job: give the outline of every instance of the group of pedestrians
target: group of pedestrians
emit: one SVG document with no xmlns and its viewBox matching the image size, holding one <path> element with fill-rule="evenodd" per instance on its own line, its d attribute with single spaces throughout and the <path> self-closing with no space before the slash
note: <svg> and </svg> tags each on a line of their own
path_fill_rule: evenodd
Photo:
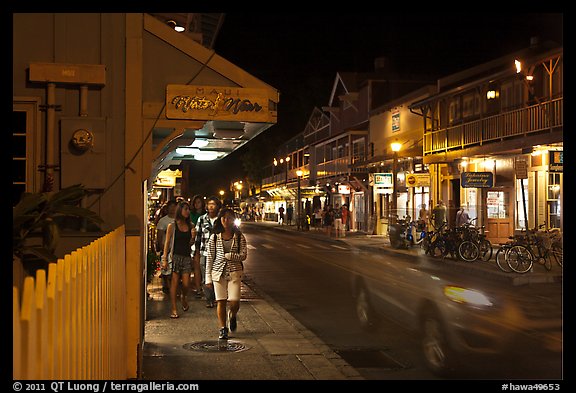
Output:
<svg viewBox="0 0 576 393">
<path fill-rule="evenodd" d="M 337 202 L 334 207 L 327 205 L 322 209 L 316 208 L 312 214 L 311 209 L 307 206 L 305 210 L 305 222 L 301 223 L 306 230 L 311 226 L 319 230 L 324 228 L 326 235 L 330 236 L 334 233 L 334 237 L 344 237 L 348 228 L 349 211 L 346 203 L 340 206 Z M 292 219 L 291 214 L 292 206 L 289 204 L 287 216 L 284 214 L 285 210 L 282 204 L 278 210 L 279 224 L 283 224 L 286 217 L 287 222 L 290 226 Z"/>
<path fill-rule="evenodd" d="M 205 297 L 207 308 L 216 307 L 217 320 L 220 339 L 228 339 L 228 330 L 235 331 L 237 327 L 237 315 L 240 304 L 240 289 L 243 270 L 243 262 L 247 256 L 247 244 L 245 236 L 235 224 L 236 213 L 231 209 L 222 206 L 221 202 L 215 195 L 204 200 L 203 196 L 195 195 L 190 205 L 186 200 L 166 202 L 166 216 L 158 220 L 156 242 L 162 251 L 161 260 L 161 274 L 163 278 L 163 291 L 170 293 L 170 318 L 179 318 L 177 299 L 179 294 L 182 312 L 189 311 L 188 296 L 191 278 L 194 277 L 195 298 Z"/>
</svg>

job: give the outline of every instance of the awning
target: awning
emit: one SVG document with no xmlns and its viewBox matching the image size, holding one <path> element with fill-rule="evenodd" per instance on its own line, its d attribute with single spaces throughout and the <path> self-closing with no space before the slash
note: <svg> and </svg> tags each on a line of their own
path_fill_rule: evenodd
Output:
<svg viewBox="0 0 576 393">
<path fill-rule="evenodd" d="M 179 164 L 184 160 L 221 160 L 276 123 L 279 98 L 278 90 L 253 76 L 187 36 L 179 33 L 158 19 L 148 14 L 143 14 L 144 32 L 142 54 L 144 69 L 144 81 L 142 114 L 144 130 L 151 133 L 153 162 L 152 167 L 152 181 L 160 170 Z"/>
</svg>

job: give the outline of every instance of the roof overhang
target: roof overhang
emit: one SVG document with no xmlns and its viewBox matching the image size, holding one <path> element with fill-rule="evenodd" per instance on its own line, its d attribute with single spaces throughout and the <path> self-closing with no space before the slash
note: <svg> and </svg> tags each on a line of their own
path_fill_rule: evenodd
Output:
<svg viewBox="0 0 576 393">
<path fill-rule="evenodd" d="M 154 86 L 154 93 L 142 104 L 143 126 L 152 133 L 152 180 L 162 170 L 186 160 L 221 160 L 276 123 L 279 91 L 258 79 L 187 36 L 180 34 L 153 16 L 144 13 L 144 30 L 152 36 L 154 48 L 162 49 L 162 62 L 152 67 L 157 78 L 168 83 Z M 163 89 L 163 98 L 159 94 L 158 89 Z"/>
</svg>

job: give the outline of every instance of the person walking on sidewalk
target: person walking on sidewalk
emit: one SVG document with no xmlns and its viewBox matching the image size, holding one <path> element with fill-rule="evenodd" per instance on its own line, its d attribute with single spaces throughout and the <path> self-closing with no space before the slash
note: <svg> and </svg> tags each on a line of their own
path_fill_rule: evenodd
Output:
<svg viewBox="0 0 576 393">
<path fill-rule="evenodd" d="M 174 220 L 177 203 L 175 199 L 168 200 L 163 207 L 166 209 L 166 214 L 160 218 L 156 224 L 156 249 L 159 255 L 163 255 L 167 228 L 169 224 L 174 222 Z M 170 289 L 171 274 L 172 270 L 170 265 L 165 268 L 161 268 L 162 292 L 169 295 Z"/>
<path fill-rule="evenodd" d="M 338 203 L 336 203 L 334 210 L 334 219 L 335 237 L 338 238 L 343 236 L 343 231 L 342 210 Z"/>
<path fill-rule="evenodd" d="M 237 315 L 240 306 L 241 288 L 241 281 L 243 273 L 243 262 L 247 256 L 247 244 L 245 236 L 234 223 L 236 216 L 234 212 L 226 207 L 220 211 L 214 226 L 214 235 L 210 236 L 207 246 L 208 255 L 206 262 L 206 286 L 213 286 L 217 303 L 217 314 L 219 329 L 219 339 L 228 339 L 227 314 L 227 306 L 230 302 L 228 313 L 229 330 L 233 332 L 237 329 Z"/>
<path fill-rule="evenodd" d="M 164 252 L 161 258 L 163 269 L 167 270 L 170 261 L 172 265 L 171 282 L 170 288 L 171 308 L 171 318 L 179 318 L 176 305 L 176 294 L 180 278 L 182 281 L 182 286 L 181 299 L 183 311 L 187 311 L 189 307 L 187 300 L 187 295 L 192 269 L 192 260 L 190 250 L 192 239 L 193 226 L 190 220 L 190 205 L 186 202 L 179 202 L 176 209 L 174 222 L 170 223 L 167 228 L 166 238 L 164 248 Z"/>
<path fill-rule="evenodd" d="M 191 212 L 190 216 L 193 227 L 193 241 L 195 242 L 197 231 L 196 227 L 199 217 L 206 213 L 204 198 L 200 195 L 196 195 L 192 198 L 191 205 Z M 202 271 L 199 258 L 193 258 L 194 283 L 195 297 L 197 298 L 201 298 L 203 290 L 202 286 L 203 280 L 202 275 Z"/>
<path fill-rule="evenodd" d="M 198 218 L 195 229 L 196 233 L 194 244 L 192 246 L 192 254 L 194 259 L 198 262 L 201 271 L 200 275 L 206 301 L 206 307 L 213 308 L 215 304 L 214 289 L 205 285 L 206 259 L 208 255 L 207 248 L 207 244 L 210 237 L 213 232 L 213 228 L 218 216 L 219 211 L 221 207 L 221 200 L 215 196 L 210 196 L 206 202 L 206 213 Z"/>
<path fill-rule="evenodd" d="M 284 220 L 284 213 L 285 209 L 284 208 L 281 204 L 278 210 L 278 222 L 281 226 L 283 224 Z"/>
<path fill-rule="evenodd" d="M 434 230 L 438 230 L 446 221 L 446 207 L 443 201 L 441 199 L 432 211 L 432 219 L 434 227 Z"/>
</svg>

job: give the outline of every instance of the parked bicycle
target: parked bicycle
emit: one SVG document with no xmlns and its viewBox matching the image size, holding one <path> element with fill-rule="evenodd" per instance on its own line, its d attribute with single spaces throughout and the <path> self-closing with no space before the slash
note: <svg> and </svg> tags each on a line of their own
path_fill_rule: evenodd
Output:
<svg viewBox="0 0 576 393">
<path fill-rule="evenodd" d="M 478 246 L 474 241 L 464 239 L 463 234 L 465 230 L 461 227 L 442 230 L 446 225 L 442 225 L 440 231 L 430 245 L 430 250 L 429 254 L 435 257 L 440 257 L 445 258 L 449 255 L 454 259 L 458 259 L 470 262 L 477 260 L 480 254 Z"/>
<path fill-rule="evenodd" d="M 479 254 L 478 259 L 486 262 L 490 260 L 493 254 L 493 248 L 491 242 L 487 238 L 484 232 L 485 226 L 476 227 L 474 223 L 478 218 L 474 218 L 467 223 L 461 226 L 463 230 L 463 236 L 464 240 L 468 240 L 476 243 L 479 249 Z"/>
<path fill-rule="evenodd" d="M 537 228 L 530 230 L 525 230 L 519 235 L 512 237 L 513 241 L 505 247 L 504 256 L 506 263 L 512 271 L 522 274 L 531 271 L 535 260 L 542 265 L 550 272 L 553 259 L 561 268 L 563 261 L 563 254 L 561 236 L 558 231 L 552 230 L 538 231 L 547 224 L 544 223 Z M 502 268 L 498 262 L 497 257 L 497 264 Z"/>
</svg>

